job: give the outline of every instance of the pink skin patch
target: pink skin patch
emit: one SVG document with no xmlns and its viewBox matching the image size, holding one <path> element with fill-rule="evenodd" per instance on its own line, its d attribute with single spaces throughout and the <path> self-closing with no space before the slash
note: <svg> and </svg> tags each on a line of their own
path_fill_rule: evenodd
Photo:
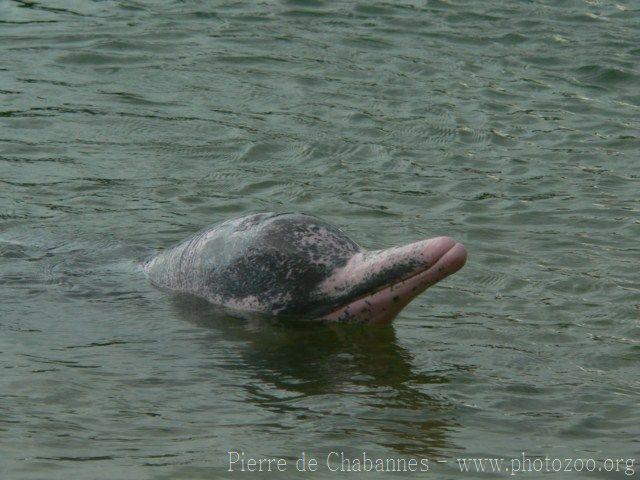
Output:
<svg viewBox="0 0 640 480">
<path fill-rule="evenodd" d="M 437 237 L 403 246 L 375 252 L 364 252 L 355 255 L 346 266 L 335 273 L 321 285 L 321 289 L 328 294 L 340 291 L 350 284 L 361 282 L 368 277 L 404 261 L 415 261 L 417 266 L 414 271 L 402 278 L 393 280 L 387 285 L 378 290 L 364 295 L 322 317 L 323 320 L 379 324 L 389 324 L 405 306 L 424 290 L 459 270 L 466 263 L 467 253 L 463 245 L 448 237 Z"/>
</svg>

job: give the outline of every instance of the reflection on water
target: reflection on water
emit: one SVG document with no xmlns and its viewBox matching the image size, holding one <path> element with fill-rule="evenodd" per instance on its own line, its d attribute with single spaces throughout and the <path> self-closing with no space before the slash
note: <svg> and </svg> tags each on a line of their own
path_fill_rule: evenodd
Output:
<svg viewBox="0 0 640 480">
<path fill-rule="evenodd" d="M 453 421 L 446 401 L 423 392 L 425 385 L 448 383 L 447 377 L 416 372 L 412 367 L 410 353 L 398 344 L 393 326 L 334 325 L 317 322 L 278 321 L 260 318 L 242 320 L 227 316 L 204 301 L 183 296 L 175 299 L 173 304 L 178 317 L 196 325 L 215 331 L 215 335 L 202 337 L 203 348 L 217 349 L 216 339 L 222 337 L 234 343 L 242 360 L 234 366 L 252 379 L 245 385 L 248 400 L 267 411 L 293 416 L 301 420 L 309 420 L 334 403 L 332 397 L 349 395 L 355 402 L 334 412 L 334 435 L 358 430 L 363 422 L 369 424 L 368 428 L 382 432 L 383 445 L 407 456 L 430 457 L 452 444 L 447 439 L 446 432 Z M 358 451 L 361 447 L 347 446 Z"/>
</svg>

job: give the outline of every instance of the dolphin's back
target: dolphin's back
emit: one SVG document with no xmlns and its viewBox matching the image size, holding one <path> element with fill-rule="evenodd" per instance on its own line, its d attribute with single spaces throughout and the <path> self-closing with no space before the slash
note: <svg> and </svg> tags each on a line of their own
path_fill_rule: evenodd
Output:
<svg viewBox="0 0 640 480">
<path fill-rule="evenodd" d="M 320 297 L 316 287 L 336 269 L 343 266 L 361 248 L 337 228 L 313 216 L 290 213 L 283 214 L 261 213 L 213 225 L 154 257 L 144 265 L 152 283 L 160 287 L 205 298 L 215 304 L 240 310 L 286 314 L 309 314 L 326 300 Z"/>
</svg>

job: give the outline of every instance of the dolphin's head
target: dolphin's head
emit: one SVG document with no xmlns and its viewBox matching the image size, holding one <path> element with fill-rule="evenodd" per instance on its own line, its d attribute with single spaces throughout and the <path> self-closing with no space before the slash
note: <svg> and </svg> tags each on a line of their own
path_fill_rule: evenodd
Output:
<svg viewBox="0 0 640 480">
<path fill-rule="evenodd" d="M 388 323 L 419 293 L 461 268 L 467 259 L 464 246 L 447 237 L 438 237 L 380 251 L 366 251 L 339 229 L 313 216 L 296 213 L 275 214 L 267 213 L 248 216 L 214 225 L 155 257 L 144 265 L 153 283 L 161 287 L 206 298 L 212 303 L 240 312 L 293 316 L 334 321 L 372 323 Z"/>
<path fill-rule="evenodd" d="M 271 313 L 290 314 L 333 321 L 369 323 L 389 323 L 410 301 L 427 288 L 460 269 L 466 261 L 466 249 L 448 237 L 437 237 L 379 251 L 367 251 L 362 249 L 341 230 L 315 217 L 301 214 L 283 214 L 267 217 L 261 221 L 251 244 L 255 247 L 248 250 L 242 261 L 253 264 L 251 279 L 253 291 L 250 298 L 262 297 L 261 305 L 277 298 L 278 304 L 265 309 Z"/>
</svg>

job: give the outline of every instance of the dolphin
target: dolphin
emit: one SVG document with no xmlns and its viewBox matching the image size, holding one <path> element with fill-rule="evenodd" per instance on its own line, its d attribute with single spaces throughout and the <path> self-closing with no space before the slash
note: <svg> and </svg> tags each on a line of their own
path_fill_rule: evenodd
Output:
<svg viewBox="0 0 640 480">
<path fill-rule="evenodd" d="M 144 268 L 153 284 L 159 288 L 200 297 L 219 307 L 242 314 L 269 315 L 340 322 L 389 324 L 409 302 L 424 290 L 457 271 L 465 264 L 467 256 L 464 246 L 445 236 L 421 240 L 402 246 L 373 251 L 363 249 L 338 228 L 314 216 L 301 213 L 269 213 L 254 214 L 214 224 L 144 262 Z"/>
</svg>

